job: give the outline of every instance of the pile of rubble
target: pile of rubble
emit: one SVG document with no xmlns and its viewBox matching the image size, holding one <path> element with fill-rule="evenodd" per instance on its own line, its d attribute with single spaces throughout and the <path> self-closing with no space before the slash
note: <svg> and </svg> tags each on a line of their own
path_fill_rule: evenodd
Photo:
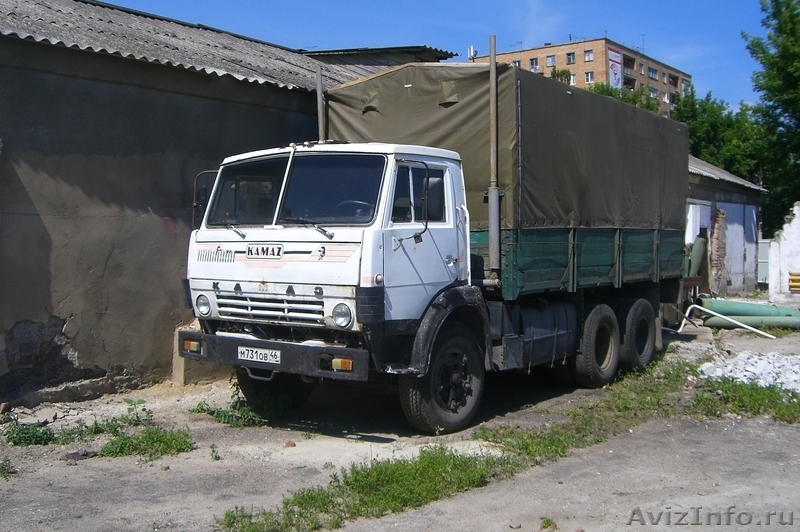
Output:
<svg viewBox="0 0 800 532">
<path fill-rule="evenodd" d="M 777 385 L 785 389 L 800 392 L 800 356 L 784 355 L 774 352 L 763 355 L 755 354 L 745 350 L 732 359 L 721 361 L 704 363 L 700 368 L 701 374 L 707 377 L 729 377 L 742 382 L 754 382 L 763 386 Z"/>
</svg>

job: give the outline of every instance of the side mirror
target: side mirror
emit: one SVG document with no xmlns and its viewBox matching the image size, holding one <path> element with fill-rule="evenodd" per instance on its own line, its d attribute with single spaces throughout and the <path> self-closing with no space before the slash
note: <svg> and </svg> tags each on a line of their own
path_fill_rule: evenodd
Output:
<svg viewBox="0 0 800 532">
<path fill-rule="evenodd" d="M 440 221 L 444 219 L 445 198 L 444 195 L 444 179 L 440 177 L 430 177 L 428 181 L 427 194 L 427 221 Z"/>
<path fill-rule="evenodd" d="M 194 201 L 192 205 L 192 228 L 196 229 L 199 225 L 205 213 L 207 206 L 209 194 L 208 188 L 205 184 L 198 186 L 200 178 L 212 174 L 216 175 L 217 170 L 210 170 L 201 172 L 195 177 L 194 184 Z"/>
</svg>

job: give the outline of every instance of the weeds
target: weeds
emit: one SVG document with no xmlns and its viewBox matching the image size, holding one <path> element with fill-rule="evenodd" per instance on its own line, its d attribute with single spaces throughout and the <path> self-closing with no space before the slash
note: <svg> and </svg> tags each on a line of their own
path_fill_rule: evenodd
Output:
<svg viewBox="0 0 800 532">
<path fill-rule="evenodd" d="M 212 461 L 217 461 L 221 460 L 221 457 L 218 452 L 217 448 L 215 444 L 211 444 L 210 446 L 211 456 Z"/>
<path fill-rule="evenodd" d="M 0 460 L 0 477 L 8 482 L 10 475 L 17 473 L 17 470 L 12 466 L 10 461 L 8 457 L 3 458 L 5 459 Z"/>
<path fill-rule="evenodd" d="M 188 432 L 163 429 L 159 427 L 147 426 L 139 433 L 132 435 L 124 434 L 116 437 L 104 445 L 98 453 L 99 456 L 110 457 L 118 457 L 136 455 L 144 456 L 151 461 L 166 455 L 173 455 L 190 451 L 194 444 Z"/>
<path fill-rule="evenodd" d="M 125 398 L 124 402 L 128 405 L 127 414 L 120 417 L 99 421 L 95 419 L 91 425 L 87 425 L 83 420 L 76 421 L 74 425 L 56 432 L 49 427 L 41 424 L 25 425 L 16 423 L 7 430 L 6 439 L 9 444 L 17 446 L 57 444 L 63 445 L 105 434 L 113 438 L 99 450 L 98 456 L 116 457 L 134 455 L 143 455 L 152 460 L 164 455 L 171 455 L 191 450 L 194 444 L 188 432 L 162 429 L 153 425 L 153 412 L 143 407 L 144 401 Z M 126 427 L 144 428 L 132 434 L 127 431 Z"/>
<path fill-rule="evenodd" d="M 14 424 L 8 430 L 6 436 L 6 442 L 14 446 L 47 445 L 57 440 L 54 432 L 51 428 L 44 425 L 36 424 Z"/>
<path fill-rule="evenodd" d="M 783 389 L 777 386 L 761 386 L 753 382 L 749 383 L 740 382 L 730 378 L 710 379 L 704 382 L 698 391 L 689 411 L 707 416 L 716 417 L 729 413 L 745 415 L 767 415 L 778 421 L 793 423 L 800 421 L 800 393 Z"/>
<path fill-rule="evenodd" d="M 505 459 L 491 456 L 469 456 L 457 453 L 443 446 L 422 448 L 416 459 L 381 460 L 367 464 L 354 464 L 337 474 L 333 474 L 327 487 L 321 486 L 300 490 L 285 498 L 280 508 L 274 511 L 251 512 L 239 507 L 227 512 L 218 523 L 224 530 L 309 530 L 341 527 L 346 519 L 365 517 L 379 517 L 390 512 L 394 513 L 421 506 L 435 500 L 486 484 Z"/>
<path fill-rule="evenodd" d="M 191 413 L 201 413 L 210 415 L 216 422 L 228 425 L 232 427 L 245 427 L 264 426 L 269 422 L 257 414 L 242 400 L 234 400 L 229 408 L 214 409 L 202 401 L 188 411 Z"/>
<path fill-rule="evenodd" d="M 152 423 L 153 412 L 142 405 L 146 403 L 144 399 L 135 400 L 128 398 L 123 398 L 123 401 L 128 405 L 127 410 L 127 415 L 121 417 L 120 420 L 124 423 L 133 426 L 144 426 Z"/>
</svg>

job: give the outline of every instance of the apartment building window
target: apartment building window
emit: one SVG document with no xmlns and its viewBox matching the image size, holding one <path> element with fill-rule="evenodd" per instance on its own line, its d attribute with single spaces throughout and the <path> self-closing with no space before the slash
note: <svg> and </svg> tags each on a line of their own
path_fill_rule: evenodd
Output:
<svg viewBox="0 0 800 532">
<path fill-rule="evenodd" d="M 575 86 L 576 84 L 576 74 L 574 73 L 570 73 L 570 83 L 568 83 L 572 86 Z"/>
<path fill-rule="evenodd" d="M 652 67 L 648 67 L 648 77 L 655 80 L 658 80 L 658 73 L 657 69 Z"/>
<path fill-rule="evenodd" d="M 566 55 L 566 61 L 568 65 L 571 64 L 575 64 L 576 59 L 575 56 L 575 52 L 568 52 Z"/>
<path fill-rule="evenodd" d="M 539 62 L 538 58 L 532 58 L 529 60 L 530 66 L 530 70 L 534 72 L 538 72 L 539 70 Z"/>
<path fill-rule="evenodd" d="M 585 82 L 586 84 L 590 84 L 594 82 L 594 72 L 592 71 L 586 71 L 585 74 Z"/>
<path fill-rule="evenodd" d="M 654 87 L 649 87 L 649 93 L 650 97 L 655 98 L 659 97 L 658 96 L 658 89 Z"/>
<path fill-rule="evenodd" d="M 687 79 L 682 79 L 681 82 L 681 90 L 683 95 L 686 96 L 689 94 L 690 90 L 690 83 Z"/>
<path fill-rule="evenodd" d="M 644 64 L 640 62 L 639 65 L 639 74 L 642 75 L 644 74 Z"/>
<path fill-rule="evenodd" d="M 519 68 L 520 68 L 521 64 L 521 61 L 519 60 L 513 60 L 512 63 L 513 66 Z"/>
<path fill-rule="evenodd" d="M 555 67 L 556 65 L 555 55 L 549 55 L 547 56 L 546 57 L 546 66 L 549 67 Z"/>
<path fill-rule="evenodd" d="M 593 54 L 593 50 L 585 50 L 584 53 L 584 61 L 587 62 L 592 62 L 594 58 Z"/>
</svg>

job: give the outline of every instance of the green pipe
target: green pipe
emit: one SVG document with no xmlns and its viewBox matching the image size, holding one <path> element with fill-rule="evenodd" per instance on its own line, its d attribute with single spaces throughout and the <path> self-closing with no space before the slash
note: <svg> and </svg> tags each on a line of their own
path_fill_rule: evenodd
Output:
<svg viewBox="0 0 800 532">
<path fill-rule="evenodd" d="M 706 298 L 699 298 L 697 303 L 703 307 L 726 316 L 747 316 L 800 317 L 800 309 L 789 307 L 781 307 L 773 305 L 716 299 Z"/>
<path fill-rule="evenodd" d="M 788 329 L 800 329 L 800 317 L 774 316 L 726 316 L 750 327 L 761 328 L 774 327 Z M 710 317 L 704 320 L 705 327 L 728 329 L 734 329 L 739 328 L 737 325 L 721 318 L 715 317 Z"/>
<path fill-rule="evenodd" d="M 689 276 L 693 277 L 699 274 L 700 265 L 705 252 L 706 244 L 705 238 L 697 237 L 691 249 Z"/>
</svg>

